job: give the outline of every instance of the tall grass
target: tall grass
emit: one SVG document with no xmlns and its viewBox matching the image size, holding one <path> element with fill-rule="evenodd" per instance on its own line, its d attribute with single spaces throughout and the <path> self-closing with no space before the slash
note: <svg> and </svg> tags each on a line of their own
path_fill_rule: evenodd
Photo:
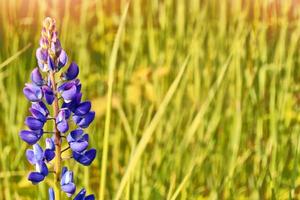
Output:
<svg viewBox="0 0 300 200">
<path fill-rule="evenodd" d="M 300 84 L 299 57 L 300 21 L 297 1 L 280 1 L 198 0 L 131 0 L 122 35 L 117 33 L 127 1 L 123 0 L 59 1 L 15 0 L 0 2 L 0 199 L 47 199 L 47 187 L 45 183 L 33 187 L 27 180 L 27 173 L 31 168 L 24 155 L 27 146 L 19 140 L 18 133 L 24 126 L 24 119 L 28 112 L 28 106 L 22 91 L 24 83 L 28 81 L 30 71 L 36 66 L 35 55 L 42 19 L 46 16 L 56 17 L 63 45 L 70 56 L 70 60 L 78 61 L 85 99 L 93 99 L 93 108 L 96 112 L 96 122 L 87 130 L 90 134 L 92 146 L 96 146 L 98 151 L 97 158 L 90 169 L 73 163 L 77 187 L 87 186 L 88 193 L 94 193 L 106 199 L 138 200 L 145 199 L 285 199 L 300 198 L 299 154 L 300 148 L 299 104 Z M 118 37 L 118 55 L 112 46 Z M 114 74 L 108 71 L 114 67 Z"/>
</svg>

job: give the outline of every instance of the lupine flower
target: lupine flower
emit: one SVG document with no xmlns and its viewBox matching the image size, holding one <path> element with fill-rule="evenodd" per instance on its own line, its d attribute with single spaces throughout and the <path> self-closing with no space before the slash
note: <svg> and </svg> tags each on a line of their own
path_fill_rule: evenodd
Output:
<svg viewBox="0 0 300 200">
<path fill-rule="evenodd" d="M 67 140 L 69 144 L 71 149 L 76 152 L 81 152 L 85 150 L 88 146 L 88 143 L 89 137 L 87 133 L 86 135 L 82 129 L 75 129 L 77 130 L 73 130 L 67 137 Z"/>
<path fill-rule="evenodd" d="M 33 145 L 33 149 L 27 149 L 26 154 L 27 159 L 36 169 L 28 175 L 28 179 L 34 184 L 43 181 L 49 172 L 55 172 L 55 181 L 60 181 L 61 189 L 70 197 L 75 193 L 76 187 L 73 178 L 73 172 L 64 167 L 62 168 L 62 172 L 59 177 L 56 169 L 48 171 L 49 162 L 53 160 L 63 160 L 61 155 L 64 151 L 59 152 L 55 151 L 62 147 L 56 149 L 56 145 L 62 145 L 64 142 L 70 146 L 64 150 L 72 150 L 72 158 L 81 164 L 87 166 L 91 164 L 96 156 L 96 150 L 92 148 L 88 150 L 89 140 L 89 135 L 82 130 L 88 127 L 95 118 L 95 112 L 91 111 L 91 105 L 90 101 L 82 101 L 81 84 L 78 78 L 79 66 L 73 61 L 66 70 L 61 72 L 62 68 L 68 64 L 68 57 L 59 40 L 54 19 L 46 18 L 43 23 L 43 27 L 41 33 L 40 46 L 36 51 L 36 56 L 38 67 L 34 68 L 30 75 L 31 83 L 26 83 L 23 92 L 26 98 L 32 103 L 30 109 L 31 116 L 26 117 L 25 122 L 29 129 L 20 131 L 20 138 L 30 145 Z M 74 200 L 90 200 L 94 199 L 94 195 L 85 196 L 86 192 L 83 188 L 76 196 Z M 55 124 L 54 131 L 44 131 L 45 125 L 49 120 L 54 120 Z M 44 134 L 53 134 L 53 137 L 45 138 L 45 150 L 38 144 Z M 49 187 L 49 200 L 55 200 L 55 193 L 53 189 Z M 55 82 L 55 73 L 60 73 L 60 78 L 59 82 Z M 76 126 L 74 130 L 69 130 L 72 126 L 68 125 L 72 120 Z M 53 112 L 49 112 L 47 105 L 53 107 Z M 67 133 L 67 137 L 63 135 Z"/>
<path fill-rule="evenodd" d="M 36 102 L 41 101 L 42 97 L 43 97 L 43 93 L 40 87 L 33 84 L 25 84 L 25 89 L 24 87 L 23 92 L 26 97 L 29 101 Z"/>
<path fill-rule="evenodd" d="M 68 170 L 65 166 L 62 170 L 61 183 L 61 189 L 66 193 L 68 197 L 72 196 L 75 192 L 76 191 L 76 187 L 73 181 L 73 172 Z"/>
<path fill-rule="evenodd" d="M 75 196 L 74 200 L 94 200 L 95 199 L 94 195 L 92 195 L 84 196 L 86 195 L 86 191 L 83 187 L 83 189 L 81 189 L 79 193 Z"/>
<path fill-rule="evenodd" d="M 79 152 L 73 151 L 73 157 L 75 160 L 83 165 L 87 166 L 91 164 L 94 159 L 96 155 L 96 150 L 92 148 L 92 149 L 84 151 L 85 152 Z"/>
</svg>

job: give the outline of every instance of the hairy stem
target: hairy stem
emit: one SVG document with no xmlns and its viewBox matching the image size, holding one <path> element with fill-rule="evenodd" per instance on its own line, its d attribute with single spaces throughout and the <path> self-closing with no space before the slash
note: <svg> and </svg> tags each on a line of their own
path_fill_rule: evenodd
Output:
<svg viewBox="0 0 300 200">
<path fill-rule="evenodd" d="M 60 133 L 57 128 L 56 123 L 54 123 L 55 141 L 54 139 L 55 147 L 55 165 L 54 163 L 55 178 L 54 183 L 55 181 L 54 193 L 55 191 L 55 196 L 56 200 L 60 200 L 61 199 L 60 190 L 60 183 L 61 163 L 61 138 Z M 57 86 L 55 80 L 55 76 L 54 72 L 51 71 L 50 74 L 50 78 L 53 91 L 55 95 L 54 101 L 53 104 L 53 115 L 55 119 L 58 115 L 59 109 L 57 94 Z"/>
</svg>

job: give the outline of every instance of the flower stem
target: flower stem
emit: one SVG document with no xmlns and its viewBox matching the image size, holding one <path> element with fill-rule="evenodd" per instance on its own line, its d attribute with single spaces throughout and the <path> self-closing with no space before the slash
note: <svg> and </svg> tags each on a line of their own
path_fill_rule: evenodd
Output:
<svg viewBox="0 0 300 200">
<path fill-rule="evenodd" d="M 54 141 L 55 145 L 55 160 L 54 164 L 55 178 L 54 180 L 55 184 L 54 190 L 55 194 L 55 198 L 56 200 L 60 200 L 61 199 L 60 190 L 60 183 L 61 163 L 61 138 L 60 133 L 57 128 L 56 123 L 54 123 L 54 127 L 55 137 Z M 59 110 L 58 99 L 56 95 L 57 93 L 57 88 L 55 80 L 55 75 L 53 71 L 52 71 L 48 74 L 50 74 L 50 78 L 53 91 L 55 95 L 54 101 L 53 104 L 53 114 L 54 118 L 56 118 L 58 114 Z"/>
</svg>

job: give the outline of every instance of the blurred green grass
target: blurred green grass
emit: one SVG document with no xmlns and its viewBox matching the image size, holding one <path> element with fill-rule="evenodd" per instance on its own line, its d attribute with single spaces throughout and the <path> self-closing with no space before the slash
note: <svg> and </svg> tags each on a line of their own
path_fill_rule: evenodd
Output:
<svg viewBox="0 0 300 200">
<path fill-rule="evenodd" d="M 185 0 L 132 0 L 129 9 L 123 33 L 120 40 L 112 93 L 112 109 L 108 141 L 107 170 L 104 199 L 114 199 L 131 158 L 135 156 L 141 138 L 147 134 L 169 88 L 182 67 L 185 59 L 189 56 L 185 72 L 169 103 L 164 106 L 165 111 L 161 116 L 142 153 L 133 168 L 120 199 L 272 199 L 300 199 L 299 153 L 300 137 L 299 115 L 300 91 L 299 48 L 300 30 L 299 9 L 297 1 Z M 121 0 L 61 1 L 14 0 L 0 2 L 0 69 L 0 199 L 47 199 L 47 182 L 34 187 L 25 179 L 31 167 L 26 160 L 24 152 L 28 146 L 18 138 L 18 133 L 24 126 L 24 119 L 28 112 L 28 103 L 22 93 L 23 84 L 28 81 L 30 71 L 36 66 L 35 51 L 38 45 L 41 23 L 45 16 L 56 17 L 62 44 L 71 59 L 79 63 L 84 99 L 92 99 L 93 107 L 97 114 L 94 124 L 87 130 L 91 137 L 91 145 L 98 149 L 97 158 L 91 167 L 87 168 L 70 163 L 75 171 L 77 188 L 86 187 L 89 193 L 99 193 L 104 131 L 109 62 L 115 37 L 126 2 Z M 19 55 L 15 54 L 28 45 L 32 45 Z"/>
</svg>

